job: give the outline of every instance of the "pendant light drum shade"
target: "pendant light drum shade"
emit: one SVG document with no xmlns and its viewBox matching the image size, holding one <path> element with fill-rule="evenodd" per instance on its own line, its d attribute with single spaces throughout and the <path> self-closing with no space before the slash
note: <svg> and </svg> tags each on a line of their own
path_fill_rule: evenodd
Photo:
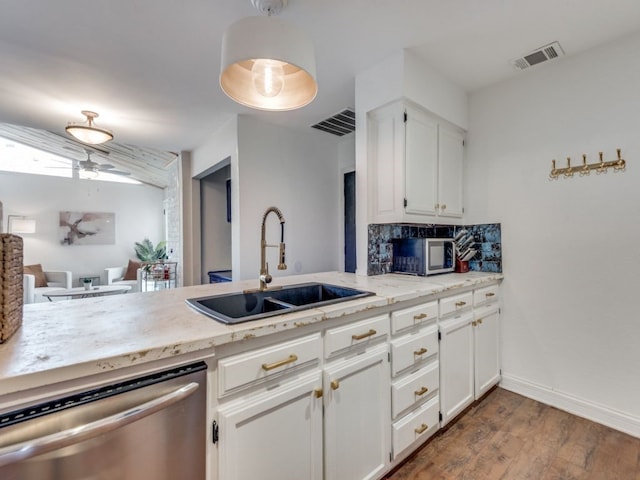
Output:
<svg viewBox="0 0 640 480">
<path fill-rule="evenodd" d="M 243 105 L 260 110 L 279 111 L 293 110 L 307 105 L 315 98 L 317 91 L 314 48 L 310 39 L 298 28 L 273 16 L 257 16 L 245 18 L 231 25 L 223 35 L 222 46 L 220 84 L 222 89 L 230 98 Z"/>
</svg>

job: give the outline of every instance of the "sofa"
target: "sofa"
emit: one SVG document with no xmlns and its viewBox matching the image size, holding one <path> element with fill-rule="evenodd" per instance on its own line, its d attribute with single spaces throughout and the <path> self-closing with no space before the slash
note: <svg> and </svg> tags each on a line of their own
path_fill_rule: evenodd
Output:
<svg viewBox="0 0 640 480">
<path fill-rule="evenodd" d="M 49 301 L 44 294 L 58 290 L 68 289 L 72 288 L 72 271 L 42 271 L 46 280 L 46 286 L 36 287 L 36 274 L 25 273 L 23 276 L 23 284 L 24 294 L 23 298 L 24 304 L 43 302 Z"/>
<path fill-rule="evenodd" d="M 117 267 L 111 267 L 105 268 L 105 285 L 127 285 L 131 287 L 128 293 L 141 292 L 142 276 L 142 268 L 136 268 L 136 280 L 130 279 L 125 280 L 126 273 L 130 267 L 128 266 L 121 266 Z"/>
</svg>

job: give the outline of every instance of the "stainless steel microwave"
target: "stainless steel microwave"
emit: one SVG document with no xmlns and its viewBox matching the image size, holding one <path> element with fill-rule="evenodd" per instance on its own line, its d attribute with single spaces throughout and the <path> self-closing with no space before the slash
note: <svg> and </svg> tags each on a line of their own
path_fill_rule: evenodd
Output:
<svg viewBox="0 0 640 480">
<path fill-rule="evenodd" d="M 393 272 L 417 275 L 429 275 L 449 272 L 453 272 L 455 268 L 455 245 L 453 239 L 443 238 L 413 238 L 409 239 L 393 239 Z"/>
</svg>

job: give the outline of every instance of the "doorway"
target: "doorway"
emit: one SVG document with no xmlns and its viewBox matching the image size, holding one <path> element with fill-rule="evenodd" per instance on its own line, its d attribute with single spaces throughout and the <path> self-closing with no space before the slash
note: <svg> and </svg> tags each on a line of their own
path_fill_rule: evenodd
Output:
<svg viewBox="0 0 640 480">
<path fill-rule="evenodd" d="M 356 197 L 355 170 L 344 174 L 344 240 L 344 272 L 355 273 L 356 269 Z"/>
<path fill-rule="evenodd" d="M 224 271 L 226 276 L 230 277 L 232 257 L 231 223 L 229 203 L 230 183 L 230 165 L 226 166 L 208 174 L 200 179 L 201 247 L 201 284 L 210 283 L 209 271 L 220 272 Z"/>
</svg>

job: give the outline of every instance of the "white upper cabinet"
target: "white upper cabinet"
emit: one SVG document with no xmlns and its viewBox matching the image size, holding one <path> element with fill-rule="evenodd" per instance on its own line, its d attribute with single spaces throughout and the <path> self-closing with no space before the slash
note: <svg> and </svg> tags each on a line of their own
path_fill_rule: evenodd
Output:
<svg viewBox="0 0 640 480">
<path fill-rule="evenodd" d="M 419 215 L 434 215 L 438 213 L 436 208 L 438 201 L 438 124 L 421 110 L 406 105 L 404 110 L 405 116 L 404 123 L 405 129 L 404 134 L 405 138 L 404 159 L 405 172 L 404 179 L 405 193 L 403 201 L 405 213 Z"/>
<path fill-rule="evenodd" d="M 399 101 L 372 111 L 368 116 L 368 131 L 369 223 L 409 222 L 429 222 L 441 217 L 463 217 L 463 131 L 417 106 L 406 101 Z"/>
<path fill-rule="evenodd" d="M 463 216 L 463 171 L 464 139 L 463 135 L 460 131 L 441 123 L 438 127 L 438 151 L 439 155 L 438 170 L 438 201 L 436 205 L 439 216 L 455 217 L 459 218 Z"/>
</svg>

